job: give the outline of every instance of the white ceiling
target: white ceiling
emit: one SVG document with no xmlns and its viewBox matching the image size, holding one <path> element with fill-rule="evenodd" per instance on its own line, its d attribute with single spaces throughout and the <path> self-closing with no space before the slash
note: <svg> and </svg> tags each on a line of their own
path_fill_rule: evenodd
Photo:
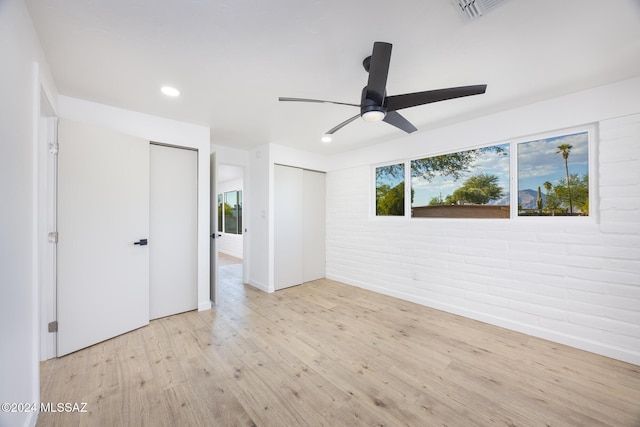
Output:
<svg viewBox="0 0 640 427">
<path fill-rule="evenodd" d="M 391 139 L 419 138 L 419 131 L 640 75 L 640 0 L 510 0 L 477 20 L 466 22 L 456 11 L 450 0 L 270 0 L 26 0 L 60 94 L 210 127 L 212 143 L 246 149 L 270 142 L 326 154 L 336 153 Z M 357 120 L 336 133 L 332 144 L 320 143 L 321 134 L 359 112 L 355 107 L 321 104 L 280 103 L 277 96 L 317 98 L 358 104 L 368 77 L 360 62 L 371 53 L 373 41 L 385 41 L 394 44 L 387 87 L 389 95 L 463 85 L 488 84 L 487 94 L 407 109 L 401 113 L 420 130 L 409 136 L 390 125 Z M 158 89 L 167 84 L 177 87 L 182 93 L 178 99 L 168 99 Z"/>
</svg>

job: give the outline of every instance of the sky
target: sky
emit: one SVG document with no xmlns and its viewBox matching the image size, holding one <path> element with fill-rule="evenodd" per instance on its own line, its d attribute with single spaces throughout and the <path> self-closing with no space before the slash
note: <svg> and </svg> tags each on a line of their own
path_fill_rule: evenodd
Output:
<svg viewBox="0 0 640 427">
<path fill-rule="evenodd" d="M 560 182 L 565 184 L 566 176 L 564 160 L 561 154 L 556 153 L 558 145 L 567 144 L 573 145 L 568 158 L 569 174 L 577 174 L 582 176 L 588 173 L 588 132 L 580 133 L 522 143 L 518 145 L 518 190 L 532 189 L 536 191 L 539 185 L 545 192 L 543 184 L 547 180 L 554 185 Z"/>
<path fill-rule="evenodd" d="M 457 188 L 461 187 L 466 178 L 474 174 L 483 173 L 498 176 L 499 184 L 503 189 L 504 193 L 508 195 L 509 189 L 509 173 L 510 167 L 509 154 L 509 144 L 497 145 L 506 151 L 506 153 L 499 154 L 492 151 L 479 154 L 470 173 L 461 177 L 458 181 L 454 181 L 451 177 L 444 177 L 437 175 L 430 181 L 423 178 L 417 177 L 412 178 L 412 188 L 415 190 L 414 199 L 412 206 L 426 206 L 433 197 L 440 197 L 443 199 L 448 195 L 452 194 Z"/>
</svg>

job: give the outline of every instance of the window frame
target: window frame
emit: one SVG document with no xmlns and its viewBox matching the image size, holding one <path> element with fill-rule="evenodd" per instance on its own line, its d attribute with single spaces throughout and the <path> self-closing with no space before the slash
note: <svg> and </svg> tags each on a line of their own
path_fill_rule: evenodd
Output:
<svg viewBox="0 0 640 427">
<path fill-rule="evenodd" d="M 422 220 L 469 221 L 529 221 L 559 223 L 570 221 L 574 223 L 599 222 L 599 212 L 597 156 L 597 124 L 592 123 L 537 133 L 501 141 L 475 145 L 450 151 L 441 151 L 425 155 L 412 156 L 403 160 L 388 161 L 371 165 L 369 218 L 374 220 L 397 221 L 401 220 L 410 221 L 414 219 Z M 412 187 L 411 176 L 411 162 L 420 159 L 476 149 L 502 145 L 509 144 L 509 174 L 510 214 L 509 218 L 465 218 L 443 217 L 412 217 L 411 194 Z M 588 190 L 589 215 L 584 216 L 518 216 L 518 147 L 524 143 L 550 138 L 587 132 L 588 142 L 588 173 L 589 177 Z M 377 168 L 399 164 L 404 164 L 404 215 L 390 216 L 380 216 L 376 214 L 377 202 L 376 195 L 377 191 L 376 172 Z"/>
<path fill-rule="evenodd" d="M 370 204 L 369 217 L 376 220 L 392 221 L 405 220 L 407 219 L 407 212 L 410 212 L 410 186 L 406 185 L 408 178 L 408 170 L 409 160 L 398 160 L 376 164 L 371 166 L 370 195 Z M 401 163 L 404 167 L 404 173 L 403 180 L 405 184 L 404 187 L 404 215 L 377 215 L 377 176 L 376 172 L 378 168 L 393 165 L 400 165 Z"/>
<path fill-rule="evenodd" d="M 226 191 L 217 194 L 218 198 L 219 202 L 222 196 L 222 215 L 218 210 L 218 232 L 231 235 L 243 235 L 242 204 L 242 196 L 243 190 L 239 189 L 240 190 L 234 190 Z M 237 233 L 233 233 L 227 232 L 226 223 L 226 217 L 224 211 L 224 206 L 226 205 L 227 195 L 229 193 L 236 193 L 236 199 L 239 212 L 237 224 Z"/>
<path fill-rule="evenodd" d="M 597 159 L 597 145 L 596 141 L 597 133 L 597 124 L 587 124 L 521 137 L 511 140 L 511 143 L 513 155 L 511 159 L 511 168 L 513 172 L 511 178 L 512 183 L 511 200 L 511 219 L 519 221 L 527 221 L 551 223 L 562 223 L 568 221 L 583 223 L 599 223 L 599 197 L 597 197 L 598 182 Z M 518 215 L 518 206 L 517 202 L 518 198 L 518 146 L 524 143 L 545 139 L 570 135 L 587 132 L 588 137 L 587 147 L 588 153 L 588 169 L 589 179 L 588 190 L 589 214 L 585 216 L 568 216 L 563 215 L 555 216 L 522 216 Z"/>
<path fill-rule="evenodd" d="M 409 178 L 411 181 L 411 163 L 418 160 L 450 154 L 474 150 L 503 145 L 509 145 L 509 159 L 510 163 L 509 174 L 509 190 L 511 190 L 512 184 L 512 169 L 511 165 L 512 157 L 512 144 L 508 141 L 503 141 L 501 142 L 483 144 L 479 144 L 452 151 L 442 151 L 429 155 L 425 155 L 412 157 L 408 160 L 409 166 Z M 446 217 L 413 217 L 411 210 L 409 213 L 409 219 L 413 219 L 426 220 L 430 219 L 437 220 L 452 220 L 456 221 L 463 220 L 498 220 L 502 221 L 511 219 L 511 210 L 510 213 L 510 217 L 506 218 L 492 218 L 488 217 L 484 218 Z M 409 191 L 411 191 L 412 183 L 410 180 L 410 186 Z M 409 202 L 410 209 L 412 209 L 411 203 Z"/>
</svg>

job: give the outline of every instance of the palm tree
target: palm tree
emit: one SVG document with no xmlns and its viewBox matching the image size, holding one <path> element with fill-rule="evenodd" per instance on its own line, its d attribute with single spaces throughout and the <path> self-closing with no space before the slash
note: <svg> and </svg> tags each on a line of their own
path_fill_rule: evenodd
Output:
<svg viewBox="0 0 640 427">
<path fill-rule="evenodd" d="M 565 165 L 566 177 L 567 186 L 569 201 L 569 213 L 571 214 L 573 213 L 572 206 L 572 196 L 571 191 L 569 174 L 568 167 L 568 159 L 570 152 L 573 147 L 571 144 L 563 144 L 557 147 L 558 151 L 555 153 L 557 154 L 561 153 L 564 160 Z"/>
<path fill-rule="evenodd" d="M 547 181 L 546 180 L 543 184 L 544 187 L 546 191 L 546 203 L 548 209 L 549 207 L 550 199 L 549 197 L 552 186 L 551 182 Z"/>
</svg>

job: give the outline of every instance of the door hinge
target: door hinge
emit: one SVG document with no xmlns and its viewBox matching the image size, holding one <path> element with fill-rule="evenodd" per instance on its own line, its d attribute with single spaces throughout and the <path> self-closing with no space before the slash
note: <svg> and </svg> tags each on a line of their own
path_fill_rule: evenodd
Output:
<svg viewBox="0 0 640 427">
<path fill-rule="evenodd" d="M 48 331 L 49 333 L 58 332 L 58 323 L 57 321 L 53 321 L 48 323 Z"/>
<path fill-rule="evenodd" d="M 58 232 L 49 232 L 48 235 L 48 242 L 51 243 L 58 243 Z"/>
<path fill-rule="evenodd" d="M 48 149 L 50 154 L 57 155 L 59 151 L 59 147 L 58 143 L 54 142 L 48 144 Z"/>
</svg>

